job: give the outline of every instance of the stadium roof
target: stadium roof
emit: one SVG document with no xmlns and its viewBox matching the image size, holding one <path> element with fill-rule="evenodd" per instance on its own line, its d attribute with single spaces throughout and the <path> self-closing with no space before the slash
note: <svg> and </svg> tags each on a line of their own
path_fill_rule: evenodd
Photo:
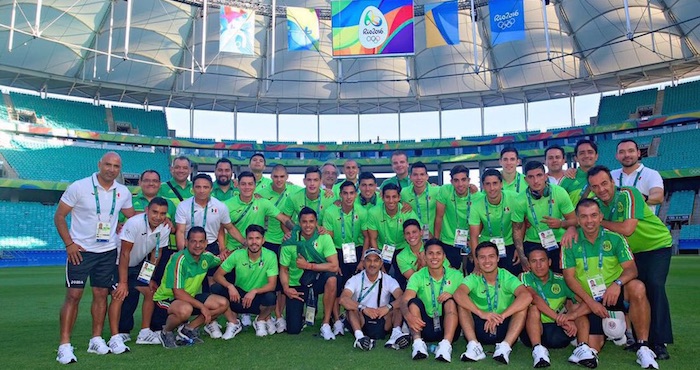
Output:
<svg viewBox="0 0 700 370">
<path fill-rule="evenodd" d="M 468 0 L 459 0 L 460 44 L 426 49 L 422 4 L 435 1 L 416 0 L 415 55 L 408 57 L 338 59 L 332 58 L 330 20 L 322 16 L 320 52 L 287 52 L 285 6 L 314 7 L 328 12 L 331 4 L 326 0 L 277 0 L 274 69 L 272 74 L 271 0 L 246 2 L 257 9 L 255 56 L 218 53 L 219 28 L 218 5 L 244 3 L 220 0 L 208 0 L 204 57 L 205 73 L 201 73 L 202 57 L 202 1 L 140 0 L 136 1 L 72 0 L 43 0 L 39 13 L 36 0 L 16 0 L 16 9 L 9 0 L 0 3 L 0 85 L 52 93 L 133 103 L 208 110 L 294 114 L 334 114 L 412 112 L 483 107 L 545 100 L 607 91 L 700 75 L 700 7 L 697 0 L 629 0 L 630 35 L 628 39 L 626 11 L 622 0 L 553 0 L 546 7 L 546 28 L 541 0 L 525 0 L 526 39 L 494 46 L 490 44 L 487 1 L 477 1 L 476 44 L 472 32 Z M 548 56 L 544 33 L 549 34 L 550 48 Z M 127 18 L 128 3 L 132 5 L 130 25 Z M 129 34 L 128 50 L 124 48 L 127 30 Z M 110 32 L 112 58 L 108 58 Z"/>
</svg>

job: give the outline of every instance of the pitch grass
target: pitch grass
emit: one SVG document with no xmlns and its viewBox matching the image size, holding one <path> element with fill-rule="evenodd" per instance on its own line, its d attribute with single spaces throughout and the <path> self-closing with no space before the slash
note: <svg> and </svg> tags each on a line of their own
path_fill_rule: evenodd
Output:
<svg viewBox="0 0 700 370">
<path fill-rule="evenodd" d="M 257 338 L 250 327 L 230 341 L 206 339 L 204 344 L 170 350 L 157 346 L 131 345 L 132 353 L 100 356 L 86 353 L 91 330 L 90 307 L 91 296 L 86 289 L 72 340 L 79 361 L 70 368 L 101 369 L 137 368 L 160 369 L 375 369 L 439 368 L 482 369 L 490 368 L 532 369 L 531 351 L 520 344 L 515 345 L 508 367 L 495 362 L 490 357 L 478 363 L 464 363 L 459 361 L 459 354 L 463 352 L 466 344 L 463 338 L 454 343 L 452 364 L 438 363 L 432 358 L 418 362 L 410 360 L 410 349 L 395 351 L 378 347 L 368 353 L 352 348 L 353 340 L 351 333 L 332 342 L 325 342 L 318 335 L 318 324 L 299 335 L 277 334 L 271 337 Z M 0 318 L 0 330 L 6 340 L 1 344 L 0 359 L 3 369 L 41 369 L 60 366 L 55 360 L 58 337 L 58 314 L 65 292 L 63 285 L 64 269 L 58 267 L 0 269 L 0 304 L 2 311 Z M 659 362 L 662 369 L 696 369 L 700 366 L 694 353 L 700 346 L 700 325 L 697 320 L 700 303 L 700 258 L 691 256 L 673 257 L 667 286 L 674 322 L 675 344 L 669 347 L 671 360 Z M 608 342 L 600 356 L 602 369 L 639 369 L 634 353 L 626 352 Z M 565 362 L 573 349 L 551 350 L 553 368 L 574 369 L 578 367 Z M 104 338 L 109 339 L 109 332 L 105 326 Z M 485 351 L 493 351 L 493 346 L 486 346 Z M 132 333 L 133 339 L 137 334 L 136 328 Z M 140 322 L 139 312 L 135 322 Z"/>
</svg>

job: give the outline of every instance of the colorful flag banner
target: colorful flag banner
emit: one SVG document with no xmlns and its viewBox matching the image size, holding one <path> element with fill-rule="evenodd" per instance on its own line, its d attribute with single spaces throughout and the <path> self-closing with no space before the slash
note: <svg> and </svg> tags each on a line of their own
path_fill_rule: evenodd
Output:
<svg viewBox="0 0 700 370">
<path fill-rule="evenodd" d="M 492 45 L 497 45 L 503 43 L 525 39 L 525 28 L 523 0 L 490 0 L 488 4 L 489 8 L 491 35 L 491 41 Z"/>
<path fill-rule="evenodd" d="M 311 9 L 295 7 L 287 7 L 288 49 L 291 51 L 312 50 L 319 51 L 319 46 L 320 35 L 318 14 L 315 9 Z"/>
<path fill-rule="evenodd" d="M 220 6 L 220 36 L 219 51 L 236 53 L 248 55 L 254 55 L 255 35 L 255 11 L 246 9 L 226 6 Z"/>
<path fill-rule="evenodd" d="M 331 2 L 331 15 L 333 56 L 338 57 L 405 55 L 414 53 L 414 13 L 413 0 L 339 0 Z"/>
<path fill-rule="evenodd" d="M 449 2 L 424 4 L 424 19 L 426 35 L 426 47 L 429 48 L 448 45 L 455 45 L 460 42 L 459 38 L 458 7 L 457 1 L 447 1 Z"/>
</svg>

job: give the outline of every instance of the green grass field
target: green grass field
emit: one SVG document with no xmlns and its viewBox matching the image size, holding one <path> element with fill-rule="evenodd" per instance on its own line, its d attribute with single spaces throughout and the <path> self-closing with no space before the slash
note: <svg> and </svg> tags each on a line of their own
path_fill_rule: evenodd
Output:
<svg viewBox="0 0 700 370">
<path fill-rule="evenodd" d="M 396 351 L 378 348 L 366 353 L 352 347 L 353 340 L 350 334 L 331 342 L 325 342 L 318 335 L 318 327 L 308 328 L 300 335 L 294 336 L 282 334 L 261 338 L 256 337 L 250 327 L 230 341 L 206 339 L 204 344 L 167 351 L 160 346 L 144 346 L 131 344 L 132 353 L 100 356 L 86 353 L 90 332 L 90 296 L 86 290 L 72 340 L 79 361 L 70 368 L 109 369 L 132 367 L 146 367 L 150 369 L 170 368 L 185 369 L 191 368 L 302 369 L 342 369 L 379 368 L 384 370 L 422 367 L 484 369 L 504 366 L 489 358 L 478 363 L 464 363 L 459 361 L 459 354 L 464 351 L 466 343 L 462 337 L 453 346 L 453 360 L 451 364 L 438 363 L 432 359 L 415 362 L 410 359 L 410 349 Z M 0 329 L 9 340 L 2 344 L 2 367 L 6 369 L 34 369 L 60 366 L 55 360 L 58 337 L 58 314 L 65 292 L 63 285 L 64 269 L 59 267 L 0 269 L 0 303 L 3 313 L 0 319 Z M 673 325 L 676 343 L 668 348 L 672 360 L 660 362 L 660 367 L 668 369 L 699 369 L 700 365 L 692 355 L 693 351 L 700 347 L 700 325 L 697 320 L 697 309 L 700 305 L 700 258 L 691 256 L 673 257 L 671 272 L 667 285 L 674 321 Z M 638 369 L 635 355 L 609 343 L 601 352 L 601 369 Z M 530 350 L 521 345 L 516 345 L 511 356 L 510 369 L 532 369 L 532 360 Z M 572 348 L 551 351 L 553 368 L 577 368 L 566 362 Z M 108 340 L 109 334 L 105 327 L 104 337 Z M 492 351 L 494 346 L 485 346 L 485 350 Z M 137 312 L 136 323 L 141 322 Z M 135 339 L 136 329 L 132 334 Z"/>
</svg>

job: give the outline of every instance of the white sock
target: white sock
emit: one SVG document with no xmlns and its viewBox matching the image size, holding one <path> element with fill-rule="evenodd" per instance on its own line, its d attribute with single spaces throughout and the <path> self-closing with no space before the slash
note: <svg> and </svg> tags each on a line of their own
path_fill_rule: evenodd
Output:
<svg viewBox="0 0 700 370">
<path fill-rule="evenodd" d="M 392 335 L 395 334 L 402 335 L 403 333 L 402 329 L 401 328 L 401 327 L 396 326 L 398 327 L 394 327 L 392 331 Z"/>
<path fill-rule="evenodd" d="M 363 332 L 360 330 L 355 330 L 354 333 L 354 335 L 356 339 L 360 339 L 364 337 L 365 336 Z"/>
<path fill-rule="evenodd" d="M 440 346 L 447 345 L 451 345 L 451 344 L 448 340 L 444 339 L 440 341 L 438 345 Z"/>
</svg>

